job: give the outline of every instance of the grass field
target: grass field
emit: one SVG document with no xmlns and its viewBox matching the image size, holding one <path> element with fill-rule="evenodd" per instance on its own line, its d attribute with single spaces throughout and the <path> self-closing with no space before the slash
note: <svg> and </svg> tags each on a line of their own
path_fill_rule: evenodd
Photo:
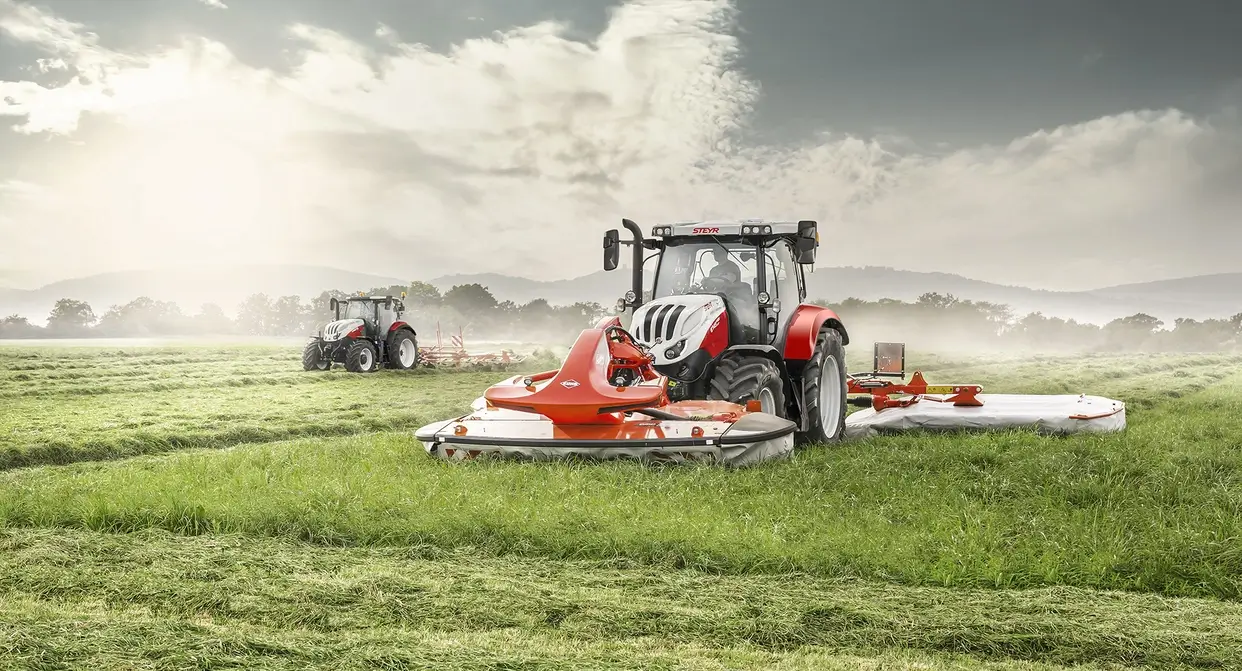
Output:
<svg viewBox="0 0 1242 671">
<path fill-rule="evenodd" d="M 537 668 L 1242 668 L 1242 355 L 1159 355 L 967 360 L 910 353 L 933 382 L 978 382 L 988 391 L 1097 393 L 1127 401 L 1130 427 L 1123 435 L 1042 438 L 1022 432 L 968 436 L 901 436 L 807 450 L 790 462 L 738 471 L 701 467 L 647 468 L 631 464 L 590 465 L 444 464 L 429 458 L 409 434 L 418 425 L 457 414 L 501 373 L 302 373 L 296 347 L 214 346 L 0 349 L 0 668 L 532 669 Z"/>
</svg>

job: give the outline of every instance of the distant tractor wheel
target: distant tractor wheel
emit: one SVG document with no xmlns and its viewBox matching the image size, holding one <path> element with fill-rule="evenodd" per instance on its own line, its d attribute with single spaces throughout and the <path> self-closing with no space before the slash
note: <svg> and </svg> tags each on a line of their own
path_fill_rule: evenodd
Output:
<svg viewBox="0 0 1242 671">
<path fill-rule="evenodd" d="M 303 367 L 305 371 L 317 370 L 322 371 L 328 370 L 332 364 L 330 360 L 324 357 L 317 342 L 312 342 L 307 344 L 303 351 L 302 358 Z"/>
<path fill-rule="evenodd" d="M 346 355 L 345 366 L 348 371 L 356 373 L 369 373 L 378 370 L 377 355 L 377 350 L 371 342 L 364 340 L 357 340 L 350 345 Z"/>
<path fill-rule="evenodd" d="M 413 333 L 406 329 L 402 329 L 395 332 L 390 338 L 387 345 L 388 367 L 393 369 L 406 370 L 414 368 L 419 362 L 417 343 Z"/>
<path fill-rule="evenodd" d="M 743 405 L 749 400 L 756 399 L 760 401 L 761 411 L 780 417 L 786 417 L 784 387 L 780 370 L 774 362 L 764 357 L 726 357 L 720 361 L 708 385 L 708 400 L 722 400 Z"/>
<path fill-rule="evenodd" d="M 832 443 L 840 440 L 844 430 L 847 405 L 847 380 L 845 358 L 841 335 L 836 329 L 824 328 L 819 334 L 811 357 L 806 363 L 802 377 L 802 386 L 805 411 L 808 416 L 808 430 L 797 435 L 799 443 Z"/>
</svg>

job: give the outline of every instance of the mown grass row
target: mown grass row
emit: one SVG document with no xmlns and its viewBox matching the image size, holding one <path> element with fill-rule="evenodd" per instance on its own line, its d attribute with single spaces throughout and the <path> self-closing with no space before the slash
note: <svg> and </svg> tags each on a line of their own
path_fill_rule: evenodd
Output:
<svg viewBox="0 0 1242 671">
<path fill-rule="evenodd" d="M 187 534 L 240 532 L 261 536 L 284 536 L 327 544 L 468 547 L 493 555 L 536 555 L 562 559 L 624 557 L 645 564 L 731 573 L 772 573 L 795 570 L 831 577 L 860 577 L 906 584 L 1002 588 L 1066 585 L 1236 599 L 1242 596 L 1242 526 L 1238 494 L 1242 486 L 1242 376 L 1235 376 L 1175 403 L 1137 411 L 1126 434 L 1044 438 L 1024 431 L 975 435 L 908 435 L 807 450 L 791 462 L 732 472 L 713 467 L 656 469 L 628 464 L 443 464 L 429 458 L 408 432 L 330 440 L 314 439 L 157 459 L 10 472 L 0 477 L 0 526 L 59 527 L 125 532 L 154 527 Z"/>
<path fill-rule="evenodd" d="M 804 576 L 723 576 L 628 567 L 612 562 L 480 558 L 470 552 L 429 547 L 401 549 L 324 549 L 288 542 L 223 536 L 188 538 L 148 532 L 129 535 L 8 531 L 0 533 L 0 598 L 7 607 L 0 628 L 9 637 L 0 659 L 42 661 L 46 669 L 71 660 L 155 658 L 191 665 L 245 660 L 248 665 L 372 668 L 435 664 L 440 668 L 707 668 L 852 668 L 867 661 L 972 668 L 991 662 L 1019 660 L 1044 664 L 1227 668 L 1242 664 L 1242 605 L 1062 588 L 1007 592 L 898 587 Z"/>
<path fill-rule="evenodd" d="M 487 385 L 516 371 L 542 369 L 556 364 L 546 353 L 511 366 L 463 370 L 425 368 L 358 375 L 337 368 L 328 372 L 304 372 L 297 349 L 264 346 L 206 347 L 145 347 L 132 349 L 47 348 L 31 352 L 21 348 L 0 348 L 0 399 L 7 409 L 0 416 L 0 469 L 112 459 L 192 448 L 216 448 L 312 436 L 326 437 L 415 428 L 424 423 L 460 413 Z M 50 367 L 36 368 L 32 362 L 48 363 Z"/>
<path fill-rule="evenodd" d="M 376 431 L 411 429 L 434 420 L 459 414 L 497 374 L 493 373 L 439 373 L 404 375 L 396 370 L 369 375 L 307 373 L 306 376 L 333 376 L 341 378 L 324 383 L 295 385 L 262 380 L 253 385 L 188 388 L 166 393 L 115 394 L 68 401 L 35 397 L 6 402 L 7 411 L 0 418 L 0 469 L 120 458 L 192 448 L 217 448 L 311 436 L 345 436 Z"/>
<path fill-rule="evenodd" d="M 88 352 L 60 359 L 55 350 L 44 351 L 35 362 L 0 358 L 0 399 L 44 397 L 66 397 L 59 400 L 70 401 L 74 397 L 142 393 L 165 393 L 186 389 L 249 386 L 259 384 L 278 385 L 335 384 L 351 375 L 338 366 L 326 373 L 302 371 L 299 350 L 288 348 L 245 348 L 218 350 L 204 347 L 201 352 L 192 350 L 183 356 L 158 354 L 158 349 L 127 358 L 115 358 L 108 353 Z M 519 370 L 543 369 L 556 366 L 556 360 L 546 351 L 539 351 L 519 364 L 503 365 L 493 364 L 472 366 L 464 372 L 489 372 L 496 376 Z M 397 380 L 464 370 L 419 368 L 411 371 L 381 371 L 378 376 L 399 376 Z"/>
</svg>

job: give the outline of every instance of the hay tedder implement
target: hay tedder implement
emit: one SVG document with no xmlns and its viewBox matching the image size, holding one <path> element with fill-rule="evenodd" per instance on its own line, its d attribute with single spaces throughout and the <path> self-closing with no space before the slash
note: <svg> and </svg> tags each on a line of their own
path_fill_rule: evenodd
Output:
<svg viewBox="0 0 1242 671">
<path fill-rule="evenodd" d="M 464 344 L 464 330 L 460 326 L 456 335 L 451 335 L 447 345 L 443 339 L 440 325 L 437 321 L 435 344 L 421 348 L 419 352 L 419 364 L 426 367 L 451 368 L 464 368 L 494 365 L 503 365 L 520 362 L 525 358 L 508 350 L 503 350 L 499 353 L 470 354 Z"/>
<path fill-rule="evenodd" d="M 489 387 L 467 415 L 422 426 L 415 434 L 430 455 L 453 461 L 488 456 L 548 459 L 576 456 L 591 459 L 622 458 L 663 461 L 711 461 L 735 466 L 786 458 L 798 444 L 833 443 L 849 437 L 919 428 L 938 429 L 1035 427 L 1056 432 L 1121 430 L 1125 425 L 1124 405 L 1112 400 L 1085 396 L 986 395 L 978 385 L 929 385 L 919 372 L 904 381 L 904 344 L 876 343 L 874 371 L 848 376 L 843 347 L 850 342 L 843 322 L 832 310 L 806 302 L 805 266 L 813 265 L 819 241 L 816 221 L 776 222 L 754 220 L 657 225 L 646 239 L 637 225 L 625 219 L 633 241 L 621 241 L 615 228 L 604 237 L 604 269 L 617 269 L 621 245 L 632 245 L 632 286 L 617 306 L 631 324 L 624 328 L 621 317 L 608 317 L 580 334 L 560 369 L 512 378 Z M 650 300 L 644 301 L 644 249 L 657 250 L 658 262 Z M 849 415 L 848 404 L 868 406 Z"/>
</svg>

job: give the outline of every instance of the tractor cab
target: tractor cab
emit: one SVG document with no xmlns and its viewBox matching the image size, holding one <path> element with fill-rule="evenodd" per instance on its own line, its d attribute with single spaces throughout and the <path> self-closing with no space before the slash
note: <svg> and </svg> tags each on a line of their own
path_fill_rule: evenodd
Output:
<svg viewBox="0 0 1242 671">
<path fill-rule="evenodd" d="M 654 226 L 651 238 L 643 239 L 636 225 L 631 230 L 635 241 L 620 242 L 618 230 L 609 231 L 604 239 L 606 271 L 618 266 L 621 243 L 635 246 L 635 285 L 618 305 L 621 310 L 638 310 L 643 304 L 642 264 L 652 258 L 657 259 L 649 300 L 674 305 L 666 300 L 690 296 L 717 296 L 725 307 L 731 344 L 772 345 L 782 340 L 793 313 L 806 297 L 804 267 L 813 263 L 818 240 L 815 221 L 783 222 L 744 220 L 728 222 L 699 222 Z M 649 320 L 630 324 L 635 337 L 650 345 L 672 337 L 669 323 L 660 334 L 662 319 L 675 319 L 676 307 L 670 307 L 666 314 L 651 310 L 644 311 Z M 642 260 L 642 249 L 656 250 L 657 254 Z"/>
<path fill-rule="evenodd" d="M 404 308 L 402 299 L 391 296 L 370 296 L 358 295 L 340 299 L 333 298 L 330 303 L 334 316 L 333 324 L 351 323 L 356 326 L 361 321 L 366 337 L 373 338 L 388 331 L 394 323 L 400 321 Z"/>
</svg>

